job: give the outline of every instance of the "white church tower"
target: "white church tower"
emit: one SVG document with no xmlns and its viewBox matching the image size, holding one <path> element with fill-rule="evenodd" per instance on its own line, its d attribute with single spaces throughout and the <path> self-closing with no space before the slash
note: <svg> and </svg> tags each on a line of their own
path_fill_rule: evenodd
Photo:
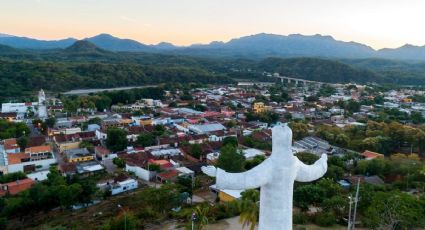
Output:
<svg viewBox="0 0 425 230">
<path fill-rule="evenodd" d="M 48 117 L 47 112 L 46 101 L 46 97 L 44 92 L 43 89 L 41 89 L 38 94 L 38 117 L 43 120 L 47 118 Z"/>
</svg>

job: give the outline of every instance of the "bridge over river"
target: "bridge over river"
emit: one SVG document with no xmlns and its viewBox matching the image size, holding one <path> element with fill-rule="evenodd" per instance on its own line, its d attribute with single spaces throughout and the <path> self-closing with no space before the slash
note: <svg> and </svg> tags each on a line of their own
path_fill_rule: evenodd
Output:
<svg viewBox="0 0 425 230">
<path fill-rule="evenodd" d="M 330 84 L 330 83 L 315 81 L 303 79 L 297 78 L 292 77 L 282 76 L 278 73 L 274 73 L 272 76 L 280 79 L 283 84 L 285 82 L 289 83 L 293 82 L 298 85 L 300 83 L 301 83 L 305 85 L 309 83 L 310 84 L 315 84 L 319 86 L 322 86 L 324 84 Z"/>
</svg>

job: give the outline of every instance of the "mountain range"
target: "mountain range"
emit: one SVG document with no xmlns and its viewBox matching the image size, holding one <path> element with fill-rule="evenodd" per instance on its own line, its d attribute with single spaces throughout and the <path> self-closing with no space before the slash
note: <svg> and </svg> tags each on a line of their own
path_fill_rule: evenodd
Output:
<svg viewBox="0 0 425 230">
<path fill-rule="evenodd" d="M 227 42 L 212 42 L 208 44 L 196 44 L 188 46 L 176 46 L 170 43 L 164 42 L 154 45 L 147 45 L 134 40 L 118 38 L 108 34 L 103 34 L 83 39 L 94 44 L 98 47 L 104 50 L 118 52 L 136 52 L 159 53 L 200 56 L 217 57 L 229 57 L 259 59 L 270 57 L 315 57 L 356 59 L 371 58 L 377 58 L 412 61 L 425 61 L 425 46 L 414 46 L 408 44 L 395 49 L 387 48 L 376 50 L 364 44 L 353 42 L 348 42 L 336 40 L 332 36 L 314 35 L 309 36 L 297 34 L 287 35 L 282 35 L 261 33 L 233 39 Z M 23 49 L 45 50 L 50 49 L 64 49 L 72 45 L 78 40 L 74 38 L 69 38 L 58 40 L 41 40 L 4 34 L 0 34 L 0 44 L 16 48 Z"/>
</svg>

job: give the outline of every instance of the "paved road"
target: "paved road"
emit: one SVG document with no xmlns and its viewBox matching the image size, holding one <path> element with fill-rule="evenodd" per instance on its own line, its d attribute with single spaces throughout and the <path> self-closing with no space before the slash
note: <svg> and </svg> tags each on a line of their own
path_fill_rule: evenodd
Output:
<svg viewBox="0 0 425 230">
<path fill-rule="evenodd" d="M 87 94 L 100 92 L 105 91 L 113 91 L 124 90 L 128 90 L 138 88 L 144 88 L 155 87 L 159 85 L 146 85 L 144 86 L 134 86 L 124 87 L 108 88 L 98 89 L 94 88 L 90 89 L 78 89 L 69 91 L 62 93 L 65 95 L 82 95 Z"/>
<path fill-rule="evenodd" d="M 40 131 L 32 124 L 32 119 L 26 119 L 25 122 L 30 130 L 30 134 L 31 138 L 33 136 L 38 136 L 42 135 Z"/>
</svg>

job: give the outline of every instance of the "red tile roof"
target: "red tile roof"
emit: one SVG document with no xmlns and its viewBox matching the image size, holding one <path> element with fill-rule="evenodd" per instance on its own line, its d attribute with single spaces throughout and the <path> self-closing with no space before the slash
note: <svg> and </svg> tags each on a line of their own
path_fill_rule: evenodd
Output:
<svg viewBox="0 0 425 230">
<path fill-rule="evenodd" d="M 8 161 L 9 165 L 16 164 L 18 164 L 22 162 L 30 159 L 30 155 L 26 153 L 11 153 L 13 154 L 8 154 Z"/>
<path fill-rule="evenodd" d="M 25 149 L 25 153 L 39 153 L 52 152 L 51 147 L 47 145 L 42 145 L 44 146 L 40 146 L 30 147 Z"/>
<path fill-rule="evenodd" d="M 15 112 L 9 112 L 7 113 L 0 113 L 0 118 L 15 118 L 17 117 L 17 113 Z"/>
<path fill-rule="evenodd" d="M 10 139 L 6 139 L 3 141 L 4 145 L 4 147 L 6 150 L 19 148 L 18 144 L 17 146 L 17 142 L 16 138 L 12 138 Z"/>
<path fill-rule="evenodd" d="M 44 136 L 32 136 L 34 137 L 29 137 L 29 139 L 27 147 L 33 147 L 43 145 L 46 141 L 46 137 Z"/>
<path fill-rule="evenodd" d="M 4 196 L 7 194 L 15 195 L 16 194 L 25 190 L 29 189 L 34 183 L 35 182 L 31 179 L 27 178 L 28 179 L 19 180 L 17 181 L 4 184 L 0 184 L 0 196 Z"/>
<path fill-rule="evenodd" d="M 157 177 L 161 178 L 161 180 L 166 181 L 164 180 L 169 180 L 177 176 L 178 176 L 179 172 L 180 171 L 175 170 L 172 170 L 168 171 L 157 174 Z"/>
<path fill-rule="evenodd" d="M 95 131 L 90 131 L 86 132 L 81 132 L 77 134 L 81 137 L 79 138 L 86 139 L 90 139 L 95 137 L 96 136 Z"/>
<path fill-rule="evenodd" d="M 104 147 L 100 146 L 96 146 L 95 149 L 95 153 L 99 155 L 107 155 L 111 153 L 110 150 Z"/>
<path fill-rule="evenodd" d="M 56 134 L 58 135 L 54 135 L 54 140 L 58 143 L 66 142 L 71 141 L 79 141 L 80 137 L 79 134 Z"/>
<path fill-rule="evenodd" d="M 161 169 L 168 169 L 173 168 L 173 163 L 172 165 L 169 161 L 165 160 L 156 160 L 150 159 L 149 162 L 150 164 L 154 164 L 159 165 Z"/>
<path fill-rule="evenodd" d="M 63 163 L 59 165 L 59 168 L 62 173 L 76 173 L 77 170 L 76 165 L 75 163 Z"/>
<path fill-rule="evenodd" d="M 133 166 L 144 167 L 145 167 L 149 159 L 152 159 L 153 157 L 150 153 L 146 152 L 145 153 L 141 153 L 129 154 L 125 153 L 117 155 L 122 159 L 125 160 L 126 164 Z"/>
<path fill-rule="evenodd" d="M 368 159 L 383 158 L 384 156 L 385 155 L 378 153 L 367 150 L 365 151 L 361 154 L 365 159 Z"/>
</svg>

